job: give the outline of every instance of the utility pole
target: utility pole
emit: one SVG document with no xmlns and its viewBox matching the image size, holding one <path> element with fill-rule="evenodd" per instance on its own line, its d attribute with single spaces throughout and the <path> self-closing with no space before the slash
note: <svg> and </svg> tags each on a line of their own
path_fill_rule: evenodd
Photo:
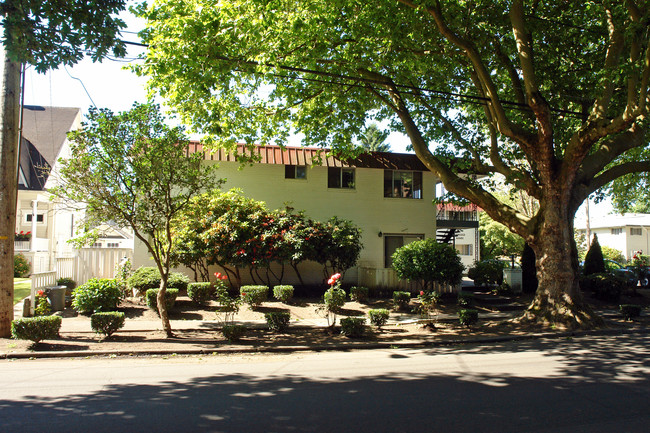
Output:
<svg viewBox="0 0 650 433">
<path fill-rule="evenodd" d="M 2 87 L 0 91 L 0 122 L 2 129 L 2 135 L 0 139 L 0 338 L 10 337 L 10 329 L 13 318 L 13 300 L 14 292 L 13 279 L 14 245 L 17 192 L 17 172 L 19 137 L 21 64 L 10 60 L 4 46 L 1 48 L 2 78 Z"/>
</svg>

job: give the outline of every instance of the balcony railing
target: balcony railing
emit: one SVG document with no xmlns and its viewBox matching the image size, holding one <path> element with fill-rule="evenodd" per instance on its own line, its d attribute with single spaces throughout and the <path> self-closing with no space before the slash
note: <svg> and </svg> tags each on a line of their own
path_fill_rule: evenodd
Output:
<svg viewBox="0 0 650 433">
<path fill-rule="evenodd" d="M 38 238 L 32 237 L 31 240 L 25 241 L 14 241 L 14 250 L 18 252 L 25 251 L 31 251 L 32 247 L 32 241 L 34 244 L 34 251 L 47 251 L 49 242 L 47 238 Z"/>
</svg>

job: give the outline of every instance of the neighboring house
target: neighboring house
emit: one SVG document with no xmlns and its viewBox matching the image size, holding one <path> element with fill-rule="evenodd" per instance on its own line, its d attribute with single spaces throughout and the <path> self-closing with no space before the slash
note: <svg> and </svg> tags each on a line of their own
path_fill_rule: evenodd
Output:
<svg viewBox="0 0 650 433">
<path fill-rule="evenodd" d="M 452 244 L 459 253 L 461 260 L 467 271 L 474 263 L 479 260 L 480 254 L 478 206 L 472 204 L 461 206 L 449 203 L 442 203 L 437 206 L 438 211 L 436 219 L 437 231 L 437 238 L 439 242 Z"/>
<path fill-rule="evenodd" d="M 79 108 L 55 107 L 25 106 L 23 110 L 21 147 L 18 171 L 18 189 L 16 223 L 16 233 L 30 232 L 30 240 L 15 241 L 15 252 L 24 254 L 32 264 L 32 272 L 40 272 L 52 269 L 54 257 L 60 257 L 72 254 L 72 248 L 67 242 L 73 235 L 75 220 L 75 215 L 50 201 L 50 195 L 45 189 L 52 187 L 57 169 L 57 159 L 69 157 L 70 151 L 66 133 L 79 127 L 81 123 L 81 112 Z"/>
<path fill-rule="evenodd" d="M 129 228 L 127 229 L 122 229 L 114 225 L 114 223 L 106 223 L 95 228 L 99 235 L 99 236 L 93 244 L 88 246 L 90 248 L 124 248 L 133 249 L 134 245 L 134 239 L 133 230 Z"/>
<path fill-rule="evenodd" d="M 257 146 L 254 151 L 260 159 L 258 163 L 240 168 L 240 163 L 223 150 L 205 154 L 206 161 L 219 164 L 218 177 L 227 179 L 222 189 L 240 188 L 245 196 L 265 202 L 270 209 L 282 208 L 288 204 L 315 220 L 325 221 L 334 216 L 349 220 L 361 228 L 363 248 L 357 266 L 345 272 L 345 283 L 375 287 L 397 287 L 406 283 L 398 281 L 391 267 L 391 256 L 396 249 L 413 240 L 436 237 L 436 209 L 434 205 L 436 178 L 414 154 L 407 154 L 374 152 L 360 155 L 357 159 L 345 162 L 333 157 L 326 157 L 323 149 L 269 146 Z M 323 282 L 322 268 L 314 264 L 306 264 L 301 272 L 309 284 L 319 284 Z M 142 244 L 135 242 L 134 266 L 152 265 Z M 194 142 L 190 144 L 189 152 L 203 152 L 202 146 Z M 298 280 L 294 274 L 287 272 L 286 282 L 298 284 Z"/>
<path fill-rule="evenodd" d="M 625 214 L 621 215 L 609 215 L 590 220 L 590 229 L 592 239 L 594 234 L 598 236 L 598 241 L 601 246 L 607 246 L 621 251 L 627 260 L 631 260 L 636 251 L 640 251 L 644 254 L 650 254 L 650 214 Z M 575 227 L 581 234 L 586 235 L 586 222 L 583 220 L 576 220 Z M 590 245 L 591 240 L 587 241 Z"/>
</svg>

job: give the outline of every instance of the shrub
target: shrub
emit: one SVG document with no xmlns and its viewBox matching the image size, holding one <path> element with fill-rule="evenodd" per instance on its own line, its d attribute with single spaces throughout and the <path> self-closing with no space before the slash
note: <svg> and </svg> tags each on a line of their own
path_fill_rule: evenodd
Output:
<svg viewBox="0 0 650 433">
<path fill-rule="evenodd" d="M 258 307 L 265 301 L 268 299 L 269 286 L 261 285 L 248 285 L 240 287 L 240 296 L 244 303 L 248 304 L 251 309 Z"/>
<path fill-rule="evenodd" d="M 459 292 L 458 295 L 457 302 L 459 306 L 468 307 L 473 305 L 474 303 L 474 295 L 473 293 L 463 292 Z"/>
<path fill-rule="evenodd" d="M 234 342 L 240 340 L 246 333 L 248 329 L 245 325 L 224 325 L 222 328 L 222 333 L 226 339 L 230 342 Z"/>
<path fill-rule="evenodd" d="M 81 313 L 91 314 L 96 312 L 105 311 L 111 311 L 116 309 L 121 297 L 120 285 L 115 279 L 92 279 L 84 284 L 76 288 L 73 293 L 73 298 L 72 305 L 75 310 Z"/>
<path fill-rule="evenodd" d="M 290 319 L 290 313 L 286 312 L 270 312 L 265 314 L 265 318 L 268 326 L 270 330 L 277 332 L 283 332 L 288 328 Z"/>
<path fill-rule="evenodd" d="M 157 300 L 157 296 L 160 289 L 150 289 L 145 292 L 145 300 L 148 307 L 153 310 L 158 311 Z M 169 311 L 174 305 L 179 292 L 179 290 L 174 288 L 167 288 L 165 294 L 166 307 Z"/>
<path fill-rule="evenodd" d="M 242 303 L 241 297 L 230 297 L 224 286 L 218 286 L 216 294 L 217 300 L 220 305 L 216 312 L 223 324 L 223 326 L 232 325 L 234 321 L 234 316 L 238 313 Z"/>
<path fill-rule="evenodd" d="M 387 323 L 389 316 L 389 311 L 386 309 L 372 309 L 368 311 L 369 320 L 371 324 L 379 328 Z"/>
<path fill-rule="evenodd" d="M 500 296 L 506 296 L 514 294 L 511 287 L 508 283 L 504 282 L 503 283 L 494 289 L 493 288 L 493 293 Z"/>
<path fill-rule="evenodd" d="M 14 277 L 19 278 L 24 276 L 29 273 L 30 269 L 30 264 L 26 258 L 22 253 L 14 254 Z"/>
<path fill-rule="evenodd" d="M 640 316 L 642 307 L 640 305 L 628 304 L 623 304 L 618 306 L 624 319 L 627 320 L 632 320 L 632 319 Z"/>
<path fill-rule="evenodd" d="M 50 303 L 49 305 L 47 294 L 42 290 L 38 290 L 35 295 L 35 301 L 34 316 L 45 316 L 50 314 L 51 310 Z"/>
<path fill-rule="evenodd" d="M 106 337 L 110 337 L 115 332 L 123 327 L 125 323 L 125 314 L 122 312 L 99 312 L 91 315 L 91 327 L 96 333 L 105 335 Z"/>
<path fill-rule="evenodd" d="M 441 296 L 439 292 L 433 291 L 421 291 L 418 297 L 419 302 L 418 309 L 419 314 L 424 318 L 428 320 L 431 320 L 432 313 L 436 310 L 437 305 L 440 300 Z"/>
<path fill-rule="evenodd" d="M 284 303 L 288 302 L 292 299 L 294 292 L 294 287 L 291 285 L 278 285 L 273 287 L 273 292 L 274 298 Z"/>
<path fill-rule="evenodd" d="M 141 295 L 150 289 L 156 289 L 160 287 L 161 277 L 157 268 L 153 267 L 139 267 L 128 279 L 128 286 L 136 290 Z M 181 290 L 186 290 L 189 283 L 189 278 L 181 273 L 173 272 L 168 276 L 167 289 L 171 288 Z"/>
<path fill-rule="evenodd" d="M 411 296 L 409 292 L 403 291 L 393 291 L 393 303 L 395 308 L 399 310 L 403 310 L 407 309 L 410 301 Z"/>
<path fill-rule="evenodd" d="M 392 266 L 399 278 L 417 281 L 423 281 L 425 287 L 429 284 L 437 283 L 455 285 L 461 283 L 464 268 L 457 250 L 449 245 L 438 243 L 434 237 L 410 243 L 396 250 L 392 257 Z"/>
<path fill-rule="evenodd" d="M 522 281 L 522 291 L 525 293 L 535 293 L 538 286 L 538 282 L 536 272 L 536 258 L 533 249 L 527 244 L 525 244 L 521 257 Z"/>
<path fill-rule="evenodd" d="M 478 320 L 478 311 L 474 309 L 462 309 L 458 311 L 459 321 L 461 325 L 465 326 L 470 327 L 475 324 Z"/>
<path fill-rule="evenodd" d="M 187 289 L 187 295 L 194 303 L 198 305 L 202 305 L 206 303 L 210 298 L 214 294 L 215 290 L 211 283 L 207 282 L 197 282 L 188 284 Z"/>
<path fill-rule="evenodd" d="M 45 339 L 53 339 L 58 338 L 62 320 L 60 316 L 43 316 L 39 317 L 27 318 L 13 320 L 11 324 L 11 332 L 12 338 L 17 339 L 30 340 L 37 343 Z"/>
<path fill-rule="evenodd" d="M 617 302 L 627 286 L 625 278 L 607 273 L 597 273 L 584 276 L 580 280 L 580 287 L 585 291 L 592 291 L 595 298 L 605 301 L 612 302 Z"/>
<path fill-rule="evenodd" d="M 473 267 L 468 270 L 468 277 L 473 280 L 476 286 L 483 286 L 489 284 L 501 285 L 503 281 L 503 271 L 505 264 L 498 260 L 482 260 L 484 261 L 475 262 Z"/>
<path fill-rule="evenodd" d="M 350 289 L 350 299 L 357 302 L 362 303 L 363 303 L 367 302 L 368 298 L 369 289 L 366 287 L 357 287 L 355 286 Z"/>
<path fill-rule="evenodd" d="M 341 319 L 341 334 L 349 338 L 357 338 L 362 337 L 365 331 L 365 319 L 363 318 L 346 317 L 346 318 Z"/>
<path fill-rule="evenodd" d="M 63 278 L 59 278 L 57 281 L 57 285 L 62 285 L 66 286 L 67 290 L 74 290 L 76 287 L 76 283 L 73 279 L 65 277 Z"/>
<path fill-rule="evenodd" d="M 602 250 L 599 244 L 598 240 L 597 235 L 594 235 L 593 240 L 589 249 L 585 257 L 584 264 L 584 275 L 587 276 L 592 274 L 601 273 L 605 273 L 606 271 Z"/>
<path fill-rule="evenodd" d="M 344 305 L 346 300 L 346 294 L 344 290 L 340 288 L 340 282 L 331 287 L 324 293 L 323 298 L 324 303 L 322 307 L 326 313 L 329 326 L 334 327 L 336 320 L 336 316 Z"/>
</svg>

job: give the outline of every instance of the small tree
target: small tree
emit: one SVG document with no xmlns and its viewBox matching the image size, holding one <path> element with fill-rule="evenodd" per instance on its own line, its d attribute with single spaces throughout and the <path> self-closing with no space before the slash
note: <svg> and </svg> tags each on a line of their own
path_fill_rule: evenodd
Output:
<svg viewBox="0 0 650 433">
<path fill-rule="evenodd" d="M 603 254 L 600 246 L 598 240 L 597 235 L 594 235 L 592 243 L 586 255 L 584 263 L 584 274 L 587 275 L 598 273 L 602 273 L 606 271 L 604 261 Z"/>
<path fill-rule="evenodd" d="M 400 279 L 405 279 L 419 281 L 424 291 L 435 283 L 454 285 L 460 283 L 464 269 L 457 251 L 449 245 L 437 243 L 435 239 L 430 238 L 410 243 L 396 250 L 392 257 L 392 265 Z"/>
<path fill-rule="evenodd" d="M 534 251 L 528 244 L 524 244 L 524 248 L 521 257 L 522 279 L 522 291 L 525 293 L 533 293 L 537 290 L 538 282 L 536 274 L 535 255 Z"/>
<path fill-rule="evenodd" d="M 187 138 L 180 127 L 171 128 L 167 125 L 156 104 L 134 104 L 132 110 L 116 114 L 106 109 L 90 109 L 88 119 L 80 130 L 70 134 L 72 159 L 62 161 L 61 185 L 51 191 L 56 197 L 72 205 L 81 203 L 86 212 L 82 228 L 87 230 L 105 221 L 112 221 L 119 226 L 132 227 L 135 236 L 146 246 L 160 273 L 161 279 L 157 303 L 164 330 L 169 337 L 173 336 L 167 313 L 165 298 L 171 263 L 172 232 L 171 227 L 172 220 L 187 206 L 192 197 L 204 190 L 220 184 L 214 175 L 215 166 L 201 165 L 202 154 L 186 155 Z"/>
</svg>

